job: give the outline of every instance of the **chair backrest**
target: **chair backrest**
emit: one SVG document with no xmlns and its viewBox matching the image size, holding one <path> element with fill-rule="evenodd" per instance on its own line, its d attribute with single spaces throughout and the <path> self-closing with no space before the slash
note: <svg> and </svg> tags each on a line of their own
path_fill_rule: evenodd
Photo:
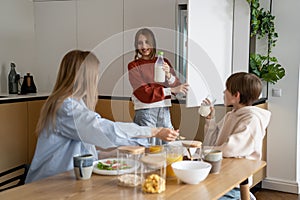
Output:
<svg viewBox="0 0 300 200">
<path fill-rule="evenodd" d="M 0 192 L 9 189 L 25 184 L 25 181 L 29 167 L 29 165 L 27 164 L 23 164 L 18 166 L 0 173 Z"/>
</svg>

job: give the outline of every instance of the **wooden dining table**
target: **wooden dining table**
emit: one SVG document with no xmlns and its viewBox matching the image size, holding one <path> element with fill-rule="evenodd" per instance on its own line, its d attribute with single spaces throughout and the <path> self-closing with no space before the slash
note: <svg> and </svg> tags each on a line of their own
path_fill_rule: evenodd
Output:
<svg viewBox="0 0 300 200">
<path fill-rule="evenodd" d="M 198 184 L 194 185 L 185 184 L 175 179 L 167 180 L 166 189 L 165 191 L 159 194 L 144 194 L 139 187 L 130 187 L 118 186 L 117 181 L 117 176 L 110 176 L 106 175 L 92 174 L 91 178 L 87 180 L 76 180 L 75 175 L 73 170 L 69 171 L 12 189 L 0 193 L 0 200 L 13 200 L 28 199 L 32 200 L 37 199 L 46 199 L 44 200 L 54 199 L 91 200 L 95 199 L 102 200 L 116 200 L 114 199 L 129 200 L 162 200 L 166 199 L 175 200 L 182 200 L 186 199 L 191 200 L 195 199 L 212 200 L 220 198 L 226 193 L 241 183 L 259 170 L 266 166 L 266 162 L 258 160 L 251 160 L 236 158 L 224 158 L 222 161 L 222 166 L 219 174 L 209 174 L 206 179 Z"/>
</svg>

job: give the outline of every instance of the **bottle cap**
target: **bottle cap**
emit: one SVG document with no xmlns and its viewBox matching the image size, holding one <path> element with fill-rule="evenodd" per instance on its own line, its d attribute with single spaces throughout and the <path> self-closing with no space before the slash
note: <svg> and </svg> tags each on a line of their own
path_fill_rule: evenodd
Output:
<svg viewBox="0 0 300 200">
<path fill-rule="evenodd" d="M 11 67 L 16 67 L 15 63 L 11 62 L 10 66 L 11 64 Z"/>
<path fill-rule="evenodd" d="M 158 51 L 158 55 L 164 55 L 164 52 L 160 51 Z"/>
</svg>

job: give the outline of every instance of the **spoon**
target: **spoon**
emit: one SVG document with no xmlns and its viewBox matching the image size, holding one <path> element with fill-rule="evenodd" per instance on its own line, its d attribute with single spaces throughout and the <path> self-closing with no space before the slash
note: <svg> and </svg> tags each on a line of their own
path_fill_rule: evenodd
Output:
<svg viewBox="0 0 300 200">
<path fill-rule="evenodd" d="M 176 140 L 185 140 L 186 138 L 186 137 L 179 135 Z"/>
</svg>

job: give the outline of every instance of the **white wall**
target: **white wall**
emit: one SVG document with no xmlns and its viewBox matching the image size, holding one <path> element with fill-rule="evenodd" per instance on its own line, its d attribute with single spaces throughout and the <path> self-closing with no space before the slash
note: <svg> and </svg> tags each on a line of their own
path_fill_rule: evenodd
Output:
<svg viewBox="0 0 300 200">
<path fill-rule="evenodd" d="M 0 3 L 0 81 L 0 92 L 4 93 L 8 92 L 8 75 L 10 68 L 10 63 L 15 61 L 16 67 L 16 71 L 23 77 L 26 72 L 32 72 L 31 69 L 34 64 L 34 24 L 33 7 L 33 3 L 29 1 L 11 0 L 1 0 Z"/>
<path fill-rule="evenodd" d="M 298 112 L 299 102 L 299 76 L 300 52 L 300 20 L 299 22 L 300 14 L 300 0 L 287 0 L 285 1 L 273 1 L 272 13 L 276 16 L 275 21 L 276 29 L 279 35 L 279 39 L 276 46 L 273 51 L 273 55 L 278 57 L 279 61 L 286 70 L 286 76 L 276 84 L 269 87 L 269 108 L 272 113 L 271 121 L 268 128 L 267 165 L 267 178 L 263 183 L 263 187 L 271 189 L 280 190 L 288 192 L 299 193 L 299 184 L 300 178 L 299 161 L 300 157 L 299 146 L 300 131 L 298 130 L 299 124 Z M 273 97 L 271 94 L 273 88 L 278 88 L 282 89 L 282 97 Z"/>
</svg>

